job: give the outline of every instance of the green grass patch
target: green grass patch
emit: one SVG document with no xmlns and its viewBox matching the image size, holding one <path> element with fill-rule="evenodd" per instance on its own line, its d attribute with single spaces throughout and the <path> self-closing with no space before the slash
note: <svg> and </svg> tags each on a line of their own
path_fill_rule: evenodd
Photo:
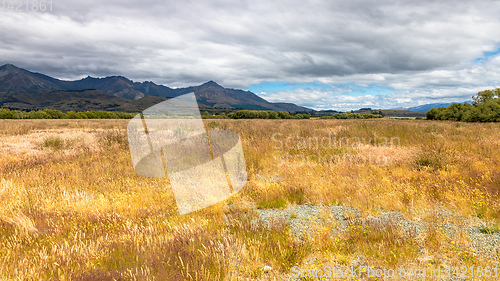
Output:
<svg viewBox="0 0 500 281">
<path fill-rule="evenodd" d="M 410 237 L 405 237 L 393 223 L 389 222 L 372 224 L 370 223 L 362 225 L 352 225 L 346 235 L 345 239 L 340 245 L 344 253 L 361 254 L 367 258 L 373 264 L 379 266 L 394 267 L 403 262 L 414 260 L 418 255 L 418 245 L 416 241 Z"/>
<path fill-rule="evenodd" d="M 286 207 L 288 202 L 287 201 L 285 198 L 277 197 L 279 198 L 273 198 L 259 202 L 257 206 L 258 209 L 279 209 L 284 208 Z"/>
<path fill-rule="evenodd" d="M 41 145 L 41 147 L 45 148 L 56 149 L 60 149 L 67 148 L 71 146 L 71 143 L 67 141 L 66 141 L 60 137 L 55 136 L 51 136 L 44 139 Z"/>
<path fill-rule="evenodd" d="M 483 226 L 479 229 L 481 233 L 486 234 L 492 234 L 499 233 L 500 231 L 500 229 L 498 225 L 492 225 L 488 226 Z"/>
</svg>

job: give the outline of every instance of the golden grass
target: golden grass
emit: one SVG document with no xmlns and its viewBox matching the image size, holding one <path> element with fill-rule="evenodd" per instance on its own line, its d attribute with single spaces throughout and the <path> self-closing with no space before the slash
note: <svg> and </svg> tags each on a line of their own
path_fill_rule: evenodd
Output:
<svg viewBox="0 0 500 281">
<path fill-rule="evenodd" d="M 500 224 L 500 124 L 476 124 L 382 119 L 373 120 L 204 120 L 208 129 L 225 129 L 237 131 L 242 140 L 248 172 L 248 182 L 242 192 L 224 202 L 188 215 L 178 216 L 175 201 L 167 178 L 154 179 L 137 176 L 132 169 L 126 135 L 127 120 L 2 120 L 0 126 L 0 279 L 37 280 L 238 280 L 244 278 L 265 280 L 281 274 L 289 274 L 293 266 L 307 267 L 324 265 L 347 266 L 358 263 L 360 255 L 369 266 L 393 268 L 431 268 L 438 265 L 477 266 L 495 265 L 495 259 L 476 257 L 468 250 L 471 243 L 465 235 L 459 234 L 451 240 L 439 227 L 431 228 L 423 237 L 407 237 L 393 224 L 353 225 L 346 233 L 334 236 L 328 226 L 317 226 L 316 235 L 298 241 L 284 223 L 268 228 L 252 225 L 257 208 L 281 208 L 291 204 L 343 205 L 359 208 L 364 218 L 386 211 L 399 211 L 409 220 L 438 223 L 446 220 L 432 213 L 437 208 L 447 209 L 465 218 L 478 218 L 492 226 Z M 316 142 L 329 137 L 341 140 L 336 146 Z M 384 144 L 384 139 L 397 138 L 398 142 Z M 263 272 L 264 265 L 272 266 L 272 272 Z M 306 261 L 313 257 L 317 261 L 312 265 Z M 347 159 L 342 163 L 327 160 Z"/>
</svg>

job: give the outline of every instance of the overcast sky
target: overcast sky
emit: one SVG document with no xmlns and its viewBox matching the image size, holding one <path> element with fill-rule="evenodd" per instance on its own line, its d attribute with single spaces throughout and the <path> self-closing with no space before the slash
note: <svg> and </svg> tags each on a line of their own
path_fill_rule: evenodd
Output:
<svg viewBox="0 0 500 281">
<path fill-rule="evenodd" d="M 301 1 L 225 1 L 103 0 L 52 0 L 52 12 L 14 11 L 7 7 L 11 1 L 7 0 L 6 8 L 0 1 L 0 64 L 11 63 L 23 68 L 63 79 L 78 79 L 88 76 L 101 77 L 111 75 L 122 75 L 135 81 L 151 81 L 173 87 L 195 86 L 212 79 L 225 87 L 249 89 L 270 101 L 290 102 L 318 109 L 350 110 L 362 107 L 383 108 L 409 107 L 428 103 L 470 100 L 472 95 L 481 90 L 500 87 L 500 3 L 496 1 L 333 1 L 329 0 Z"/>
</svg>

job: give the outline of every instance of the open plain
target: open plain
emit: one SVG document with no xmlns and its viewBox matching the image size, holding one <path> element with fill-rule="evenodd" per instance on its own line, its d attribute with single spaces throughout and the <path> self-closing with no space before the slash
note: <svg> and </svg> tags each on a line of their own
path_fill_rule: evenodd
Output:
<svg viewBox="0 0 500 281">
<path fill-rule="evenodd" d="M 223 129 L 236 131 L 241 137 L 249 179 L 242 191 L 225 201 L 197 212 L 179 216 L 168 178 L 144 178 L 134 173 L 128 147 L 126 127 L 128 120 L 3 120 L 0 124 L 0 280 L 319 280 L 318 273 L 327 274 L 329 268 L 362 268 L 395 270 L 394 280 L 403 279 L 399 270 L 421 269 L 428 275 L 406 276 L 407 279 L 434 279 L 428 273 L 441 267 L 441 277 L 452 279 L 497 279 L 500 255 L 500 124 L 378 119 L 371 120 L 206 120 L 204 125 L 211 130 Z M 358 272 L 359 276 L 351 276 L 347 279 L 368 279 L 371 275 Z"/>
</svg>

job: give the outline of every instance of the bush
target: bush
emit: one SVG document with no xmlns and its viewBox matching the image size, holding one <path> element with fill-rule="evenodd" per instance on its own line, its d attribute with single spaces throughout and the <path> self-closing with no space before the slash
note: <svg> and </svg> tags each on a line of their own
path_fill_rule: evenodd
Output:
<svg viewBox="0 0 500 281">
<path fill-rule="evenodd" d="M 306 114 L 297 114 L 292 117 L 295 119 L 310 119 L 310 115 Z"/>
<path fill-rule="evenodd" d="M 28 114 L 28 118 L 31 119 L 51 119 L 51 116 L 47 113 L 43 111 L 30 111 Z"/>
<path fill-rule="evenodd" d="M 279 119 L 290 119 L 291 117 L 292 116 L 288 113 L 290 112 L 283 111 L 279 111 L 277 112 Z"/>
<path fill-rule="evenodd" d="M 13 112 L 8 109 L 2 108 L 0 110 L 0 119 L 17 119 Z"/>
<path fill-rule="evenodd" d="M 66 118 L 66 114 L 60 111 L 52 109 L 44 109 L 43 112 L 45 112 L 50 118 L 51 119 L 62 119 Z"/>
</svg>

